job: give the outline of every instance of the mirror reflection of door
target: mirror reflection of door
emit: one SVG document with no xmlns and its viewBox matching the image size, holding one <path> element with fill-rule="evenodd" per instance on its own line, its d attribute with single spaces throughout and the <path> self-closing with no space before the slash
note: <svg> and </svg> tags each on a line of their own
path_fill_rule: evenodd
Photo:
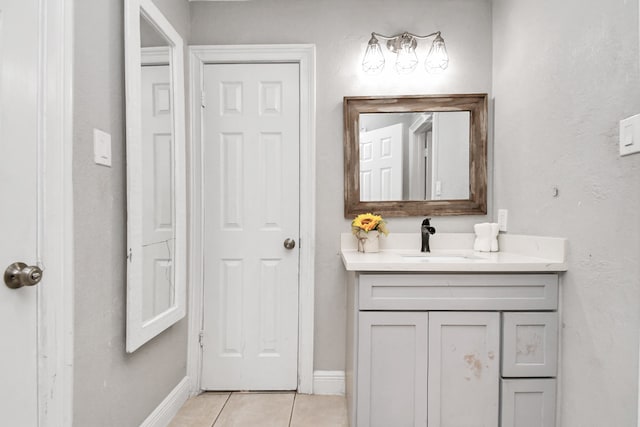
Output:
<svg viewBox="0 0 640 427">
<path fill-rule="evenodd" d="M 401 123 L 370 130 L 362 129 L 360 133 L 360 201 L 401 200 L 403 187 L 402 178 L 403 150 L 402 138 L 403 132 L 403 126 Z"/>
<path fill-rule="evenodd" d="M 141 14 L 141 84 L 142 164 L 143 190 L 142 200 L 143 208 L 142 234 L 143 250 L 143 285 L 142 320 L 149 320 L 161 314 L 174 305 L 174 271 L 173 267 L 174 241 L 173 161 L 172 114 L 172 99 L 170 58 L 171 50 L 168 41 Z"/>
</svg>

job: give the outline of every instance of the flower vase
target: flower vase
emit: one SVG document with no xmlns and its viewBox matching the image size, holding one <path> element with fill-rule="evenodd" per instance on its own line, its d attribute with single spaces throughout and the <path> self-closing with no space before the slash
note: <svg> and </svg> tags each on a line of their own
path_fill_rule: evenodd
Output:
<svg viewBox="0 0 640 427">
<path fill-rule="evenodd" d="M 358 251 L 366 253 L 374 253 L 379 252 L 379 233 L 376 229 L 368 232 L 361 230 L 357 233 L 356 237 L 358 241 Z"/>
</svg>

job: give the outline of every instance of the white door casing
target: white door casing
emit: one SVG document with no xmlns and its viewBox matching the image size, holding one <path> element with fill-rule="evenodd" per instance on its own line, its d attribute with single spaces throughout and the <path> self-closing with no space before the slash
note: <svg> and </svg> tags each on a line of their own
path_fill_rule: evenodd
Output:
<svg viewBox="0 0 640 427">
<path fill-rule="evenodd" d="M 202 94 L 202 74 L 205 64 L 226 63 L 278 63 L 287 62 L 300 64 L 300 207 L 299 276 L 298 357 L 298 392 L 310 394 L 313 390 L 314 295 L 315 197 L 315 47 L 311 45 L 227 45 L 223 46 L 190 46 L 190 76 L 192 108 L 191 149 L 191 240 L 191 275 L 189 313 L 188 375 L 192 380 L 192 394 L 198 393 L 201 389 L 202 350 L 200 344 L 200 333 L 202 326 L 203 306 L 202 302 L 203 282 L 202 240 L 203 218 L 202 206 L 203 190 L 201 181 L 203 168 L 201 152 L 201 128 L 202 122 L 200 112 L 205 100 Z"/>
<path fill-rule="evenodd" d="M 360 201 L 380 201 L 403 200 L 403 176 L 402 172 L 403 158 L 403 149 L 402 145 L 403 127 L 401 123 L 373 130 L 360 132 Z"/>
<path fill-rule="evenodd" d="M 428 113 L 423 113 L 418 118 L 409 128 L 408 136 L 409 180 L 408 178 L 409 190 L 409 200 L 431 200 L 431 189 L 430 185 L 431 179 L 429 175 L 431 172 L 431 153 L 430 134 L 432 125 L 431 121 L 432 115 Z"/>
<path fill-rule="evenodd" d="M 44 269 L 43 279 L 36 287 L 11 290 L 0 282 L 0 379 L 0 410 L 3 424 L 21 426 L 65 426 L 71 423 L 72 409 L 73 285 L 71 160 L 72 146 L 71 106 L 72 56 L 71 0 L 0 0 L 0 158 L 5 160 L 0 171 L 0 196 L 4 201 L 1 220 L 3 243 L 0 247 L 0 270 L 17 261 L 38 265 Z"/>
<path fill-rule="evenodd" d="M 204 307 L 202 387 L 209 390 L 296 390 L 297 380 L 298 248 L 286 249 L 283 244 L 286 238 L 298 241 L 299 219 L 299 68 L 298 64 L 211 64 L 204 67 L 204 92 L 211 101 L 203 110 L 204 213 Z"/>
</svg>

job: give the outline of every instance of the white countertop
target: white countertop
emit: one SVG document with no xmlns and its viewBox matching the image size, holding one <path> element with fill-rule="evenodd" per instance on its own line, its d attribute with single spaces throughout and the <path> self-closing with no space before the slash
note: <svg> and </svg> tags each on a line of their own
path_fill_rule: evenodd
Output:
<svg viewBox="0 0 640 427">
<path fill-rule="evenodd" d="M 499 235 L 500 252 L 473 252 L 474 233 L 438 233 L 430 237 L 431 253 L 426 254 L 420 253 L 420 233 L 390 233 L 388 237 L 381 236 L 380 246 L 381 251 L 377 253 L 358 253 L 356 238 L 350 233 L 342 233 L 341 238 L 341 256 L 347 271 L 413 272 L 559 272 L 568 270 L 566 262 L 567 239 L 550 237 L 511 235 Z"/>
</svg>

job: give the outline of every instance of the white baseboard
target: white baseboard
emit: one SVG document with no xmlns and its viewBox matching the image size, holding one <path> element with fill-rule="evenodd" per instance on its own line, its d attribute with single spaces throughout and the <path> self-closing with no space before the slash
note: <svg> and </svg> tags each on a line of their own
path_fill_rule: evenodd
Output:
<svg viewBox="0 0 640 427">
<path fill-rule="evenodd" d="M 139 427 L 166 427 L 172 420 L 189 397 L 190 389 L 190 382 L 189 377 L 184 377 L 180 382 L 147 418 L 143 422 Z"/>
<path fill-rule="evenodd" d="M 314 371 L 313 376 L 313 394 L 322 395 L 345 395 L 345 375 L 344 371 Z"/>
</svg>

